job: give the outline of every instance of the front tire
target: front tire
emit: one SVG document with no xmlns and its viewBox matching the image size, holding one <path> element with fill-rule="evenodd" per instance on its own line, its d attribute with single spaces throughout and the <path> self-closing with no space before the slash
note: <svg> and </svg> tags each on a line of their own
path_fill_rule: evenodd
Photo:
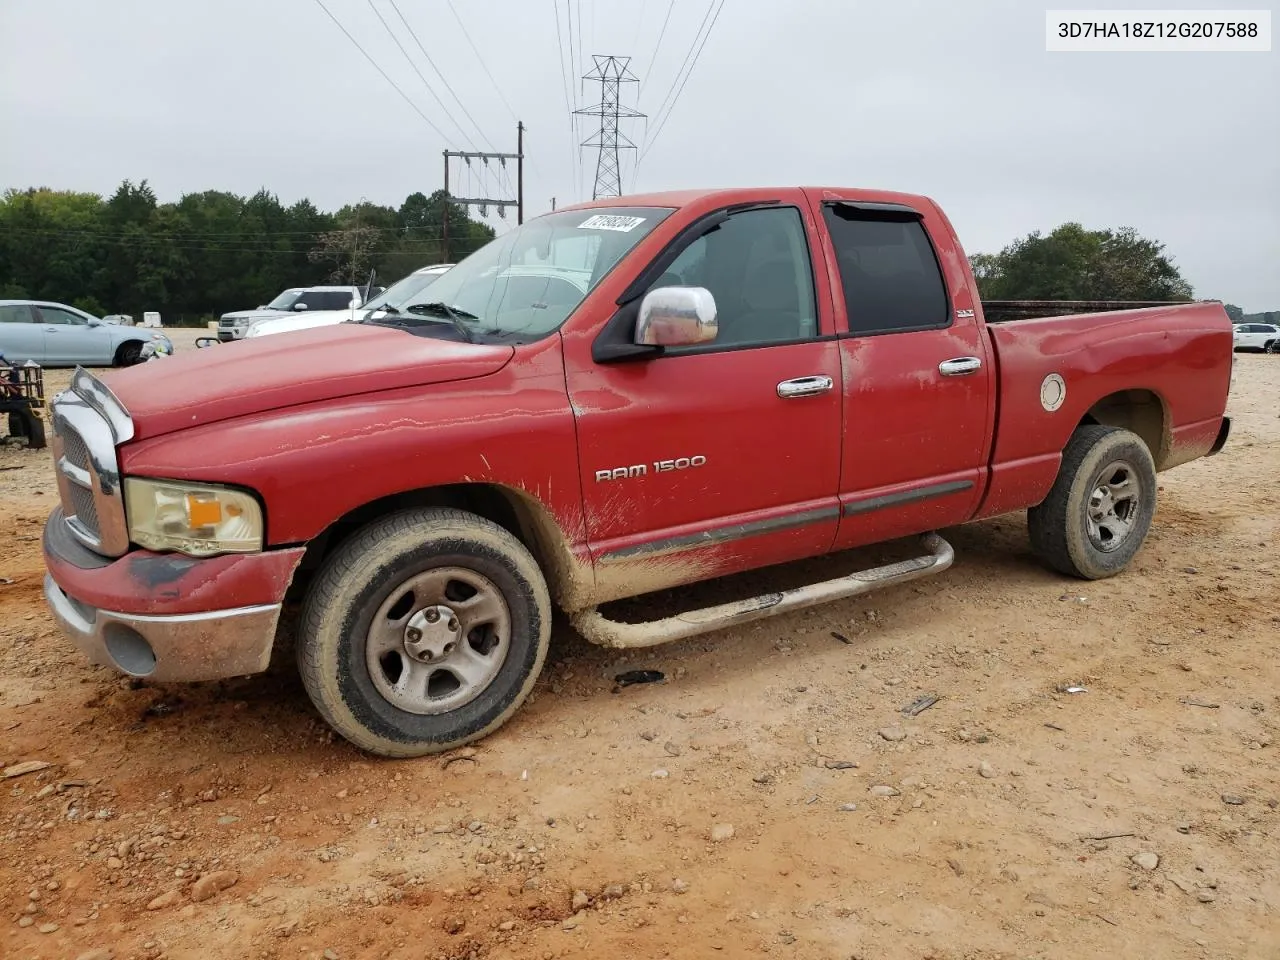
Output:
<svg viewBox="0 0 1280 960">
<path fill-rule="evenodd" d="M 1266 344 L 1263 351 L 1268 354 L 1276 354 L 1280 353 L 1280 340 L 1272 341 Z"/>
<path fill-rule="evenodd" d="M 129 341 L 120 345 L 116 352 L 113 364 L 118 367 L 126 367 L 138 364 L 141 359 L 142 343 L 138 341 Z"/>
<path fill-rule="evenodd" d="M 339 734 L 363 750 L 387 757 L 411 757 L 448 750 L 482 737 L 497 729 L 522 706 L 540 673 L 549 645 L 552 608 L 546 583 L 532 555 L 509 531 L 476 515 L 453 509 L 434 508 L 400 511 L 370 523 L 340 546 L 325 562 L 308 590 L 299 622 L 297 657 L 304 686 L 321 715 Z"/>
<path fill-rule="evenodd" d="M 1049 566 L 1067 575 L 1093 580 L 1114 576 L 1126 567 L 1143 544 L 1154 516 L 1157 485 L 1153 457 L 1142 439 L 1128 430 L 1098 425 L 1079 427 L 1067 444 L 1057 477 L 1045 501 L 1027 511 L 1031 543 L 1038 557 Z"/>
</svg>

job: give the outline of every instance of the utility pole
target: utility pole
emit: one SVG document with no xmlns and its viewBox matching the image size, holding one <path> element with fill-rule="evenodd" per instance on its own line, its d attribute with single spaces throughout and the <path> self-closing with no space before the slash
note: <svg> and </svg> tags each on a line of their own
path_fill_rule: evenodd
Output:
<svg viewBox="0 0 1280 960">
<path fill-rule="evenodd" d="M 517 121 L 517 153 L 463 151 L 444 150 L 444 183 L 445 203 L 442 232 L 445 258 L 447 263 L 449 252 L 448 216 L 450 202 L 466 207 L 474 206 L 479 208 L 482 217 L 487 215 L 489 206 L 495 207 L 500 217 L 505 218 L 508 206 L 516 206 L 518 224 L 522 224 L 524 209 L 523 171 L 524 155 L 523 144 L 524 124 Z M 473 160 L 481 162 L 487 167 L 490 161 L 495 161 L 505 170 L 508 160 L 516 161 L 517 174 L 516 195 L 514 199 L 507 197 L 451 197 L 449 190 L 451 159 L 461 159 L 469 168 Z"/>
<path fill-rule="evenodd" d="M 596 68 L 581 79 L 599 82 L 601 87 L 601 99 L 597 104 L 574 111 L 577 115 L 600 117 L 600 127 L 592 137 L 583 142 L 582 146 L 598 148 L 596 177 L 592 195 L 593 199 L 621 196 L 621 182 L 620 149 L 636 149 L 636 145 L 619 130 L 620 120 L 642 118 L 645 114 L 621 104 L 621 92 L 623 83 L 638 83 L 638 79 L 629 69 L 630 57 L 592 56 Z"/>
</svg>

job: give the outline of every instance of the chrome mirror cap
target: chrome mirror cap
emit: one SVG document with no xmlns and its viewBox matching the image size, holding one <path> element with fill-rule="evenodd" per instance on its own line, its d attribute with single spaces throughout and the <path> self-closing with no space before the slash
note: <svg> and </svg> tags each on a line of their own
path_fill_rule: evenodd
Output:
<svg viewBox="0 0 1280 960">
<path fill-rule="evenodd" d="M 718 331 L 717 312 L 714 298 L 710 291 L 701 287 L 672 286 L 651 290 L 641 301 L 635 332 L 634 342 L 639 345 L 670 346 L 694 345 L 714 340 Z"/>
</svg>

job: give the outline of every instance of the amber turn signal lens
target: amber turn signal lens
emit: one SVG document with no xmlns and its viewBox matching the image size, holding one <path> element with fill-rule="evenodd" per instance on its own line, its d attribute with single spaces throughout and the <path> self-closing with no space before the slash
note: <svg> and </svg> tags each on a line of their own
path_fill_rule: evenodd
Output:
<svg viewBox="0 0 1280 960">
<path fill-rule="evenodd" d="M 188 494 L 186 499 L 190 526 L 196 528 L 216 526 L 222 521 L 222 510 L 221 505 L 217 500 L 199 499 L 195 495 Z"/>
</svg>

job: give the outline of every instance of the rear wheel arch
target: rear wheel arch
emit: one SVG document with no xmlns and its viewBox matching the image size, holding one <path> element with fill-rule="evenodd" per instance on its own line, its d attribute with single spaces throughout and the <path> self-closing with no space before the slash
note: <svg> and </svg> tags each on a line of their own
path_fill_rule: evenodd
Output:
<svg viewBox="0 0 1280 960">
<path fill-rule="evenodd" d="M 1158 470 L 1163 470 L 1169 458 L 1172 444 L 1171 422 L 1167 404 L 1159 393 L 1145 388 L 1133 388 L 1115 392 L 1096 401 L 1083 416 L 1077 428 L 1092 425 L 1116 427 L 1127 430 L 1140 438 L 1148 448 Z"/>
<path fill-rule="evenodd" d="M 495 523 L 515 536 L 532 554 L 546 579 L 553 601 L 562 608 L 571 611 L 584 605 L 593 583 L 592 571 L 574 558 L 568 537 L 545 504 L 521 490 L 497 483 L 463 483 L 408 490 L 381 498 L 359 506 L 331 523 L 309 542 L 290 591 L 300 597 L 305 591 L 314 573 L 326 558 L 360 529 L 386 515 L 409 508 L 446 507 L 465 511 Z"/>
</svg>

